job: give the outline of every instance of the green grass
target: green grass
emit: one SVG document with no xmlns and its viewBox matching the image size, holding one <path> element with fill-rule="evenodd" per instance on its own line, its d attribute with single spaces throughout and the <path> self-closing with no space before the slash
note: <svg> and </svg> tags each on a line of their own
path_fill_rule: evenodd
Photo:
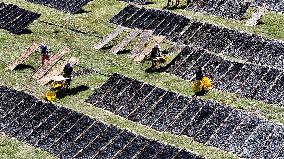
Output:
<svg viewBox="0 0 284 159">
<path fill-rule="evenodd" d="M 190 96 L 193 95 L 189 82 L 177 77 L 164 73 L 146 73 L 145 71 L 149 66 L 149 64 L 142 65 L 131 60 L 125 55 L 114 55 L 109 53 L 109 49 L 103 49 L 97 52 L 92 46 L 101 39 L 100 37 L 111 32 L 114 26 L 108 22 L 111 17 L 122 9 L 126 5 L 115 0 L 101 0 L 92 1 L 84 8 L 88 13 L 72 15 L 63 13 L 54 9 L 29 3 L 23 0 L 3 0 L 4 2 L 16 4 L 24 8 L 35 11 L 42 14 L 38 21 L 28 27 L 33 31 L 33 34 L 15 36 L 0 29 L 0 72 L 1 78 L 0 85 L 5 85 L 10 86 L 18 90 L 24 90 L 40 98 L 42 98 L 45 91 L 49 89 L 47 86 L 40 86 L 35 81 L 30 78 L 33 70 L 29 69 L 18 71 L 4 72 L 4 66 L 14 59 L 28 46 L 34 41 L 39 42 L 45 42 L 50 48 L 51 53 L 54 53 L 64 46 L 68 46 L 72 50 L 63 58 L 66 59 L 72 56 L 79 58 L 79 64 L 83 66 L 92 67 L 100 72 L 108 74 L 117 72 L 136 79 L 141 80 L 159 87 Z M 78 111 L 82 112 L 109 124 L 114 124 L 122 128 L 126 128 L 134 132 L 145 136 L 154 139 L 181 147 L 210 158 L 236 158 L 230 154 L 195 142 L 191 138 L 183 136 L 177 136 L 167 133 L 157 132 L 151 129 L 116 116 L 109 112 L 84 103 L 85 99 L 92 94 L 94 90 L 107 80 L 107 77 L 96 74 L 75 78 L 72 83 L 72 87 L 83 85 L 90 87 L 90 89 L 73 96 L 68 96 L 56 102 L 60 104 Z M 208 16 L 203 14 L 180 10 L 174 10 L 175 12 L 190 16 L 195 19 L 227 27 L 261 35 L 272 38 L 280 39 L 284 39 L 283 26 L 284 19 L 282 15 L 270 12 L 263 18 L 264 25 L 258 26 L 251 28 L 244 26 L 244 21 L 240 21 L 226 20 L 219 17 Z M 276 122 L 284 123 L 283 119 L 284 109 L 274 105 L 270 105 L 257 101 L 241 98 L 237 95 L 216 91 L 214 90 L 202 98 L 208 100 L 214 100 L 224 104 L 227 104 L 237 109 L 250 112 Z M 11 139 L 4 135 L 0 135 L 0 140 L 5 142 L 7 146 L 0 148 L 0 158 L 18 158 L 17 155 L 22 154 L 20 157 L 25 158 L 37 158 L 36 152 L 44 158 L 48 157 L 48 155 L 30 147 L 27 152 L 21 148 L 25 146 L 14 139 Z M 25 63 L 31 65 L 36 68 L 40 66 L 39 53 L 37 52 L 30 57 Z M 161 0 L 152 0 L 156 3 L 146 7 L 163 8 L 165 2 Z M 106 46 L 110 47 L 118 43 L 124 36 L 120 36 Z M 89 33 L 87 34 L 82 34 L 68 30 L 67 28 L 76 29 Z M 165 49 L 170 44 L 166 43 L 161 46 Z M 57 25 L 49 25 L 42 22 L 48 22 Z M 131 43 L 130 47 L 136 44 Z M 8 147 L 8 151 L 4 150 Z"/>
<path fill-rule="evenodd" d="M 3 159 L 28 159 L 26 158 L 33 159 L 54 159 L 54 157 L 53 157 L 47 153 L 39 149 L 35 148 L 32 147 L 26 144 L 20 142 L 15 139 L 9 138 L 3 134 L 0 134 L 0 158 Z"/>
</svg>

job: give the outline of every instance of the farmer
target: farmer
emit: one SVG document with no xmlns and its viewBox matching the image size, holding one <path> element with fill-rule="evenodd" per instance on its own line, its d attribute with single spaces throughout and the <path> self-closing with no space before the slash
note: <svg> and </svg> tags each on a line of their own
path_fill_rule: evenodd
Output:
<svg viewBox="0 0 284 159">
<path fill-rule="evenodd" d="M 161 57 L 160 48 L 159 44 L 156 44 L 152 50 L 150 54 L 150 58 L 153 59 L 157 59 L 155 58 Z"/>
<path fill-rule="evenodd" d="M 45 63 L 45 61 L 49 61 L 48 48 L 45 44 L 41 43 L 43 44 L 40 44 L 41 53 L 42 59 L 42 65 L 46 64 Z"/>
<path fill-rule="evenodd" d="M 201 67 L 198 67 L 196 71 L 196 80 L 202 80 L 203 76 L 203 72 Z"/>
<path fill-rule="evenodd" d="M 66 78 L 66 84 L 67 88 L 70 86 L 71 82 L 71 77 L 73 70 L 72 64 L 68 62 L 65 66 L 63 72 L 63 77 Z"/>
</svg>

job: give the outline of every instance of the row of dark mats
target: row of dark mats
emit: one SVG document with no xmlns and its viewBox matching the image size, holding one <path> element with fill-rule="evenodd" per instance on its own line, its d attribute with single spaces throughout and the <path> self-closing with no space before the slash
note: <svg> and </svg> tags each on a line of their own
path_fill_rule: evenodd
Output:
<svg viewBox="0 0 284 159">
<path fill-rule="evenodd" d="M 284 1 L 280 0 L 255 0 L 253 1 L 251 6 L 255 7 L 259 6 L 261 7 L 265 6 L 269 8 L 268 9 L 276 12 L 283 13 L 284 11 Z"/>
<path fill-rule="evenodd" d="M 28 94 L 5 87 L 1 86 L 0 89 L 0 131 L 19 140 L 40 148 L 51 153 L 60 158 L 98 158 L 102 159 L 115 158 L 131 158 L 135 156 L 135 158 L 151 158 L 162 159 L 160 158 L 170 159 L 174 157 L 178 159 L 192 158 L 197 159 L 203 159 L 203 157 L 194 154 L 184 149 L 178 149 L 173 146 L 158 142 L 133 133 L 127 130 L 119 128 L 113 125 L 108 125 L 81 113 L 72 110 L 64 107 L 60 107 L 50 103 L 45 103 Z"/>
<path fill-rule="evenodd" d="M 39 18 L 40 16 L 40 14 L 29 11 L 18 7 L 18 6 L 11 4 L 0 3 L 0 28 L 4 29 L 14 34 L 20 34 L 24 32 L 25 28 L 35 20 Z"/>
<path fill-rule="evenodd" d="M 87 4 L 87 3 L 91 1 L 92 0 L 26 0 L 26 1 L 37 4 L 40 4 L 57 9 L 62 11 L 65 12 L 69 13 L 74 14 L 80 11 L 83 6 Z"/>
<path fill-rule="evenodd" d="M 283 125 L 276 124 L 251 114 L 245 113 L 222 104 L 211 101 L 194 98 L 189 97 L 162 89 L 137 80 L 126 77 L 118 74 L 114 74 L 92 95 L 87 100 L 87 102 L 97 107 L 102 108 L 127 119 L 152 128 L 158 131 L 166 131 L 178 135 L 185 135 L 191 137 L 196 141 L 204 144 L 208 146 L 213 146 L 232 153 L 243 158 L 269 158 L 272 156 L 280 158 L 284 156 L 283 142 L 284 134 L 284 129 Z"/>
<path fill-rule="evenodd" d="M 202 49 L 229 56 L 244 60 L 253 64 L 244 64 L 236 62 L 232 62 L 219 57 L 213 56 L 207 53 L 202 56 L 193 56 L 196 54 L 190 54 L 192 51 L 186 49 L 178 56 L 173 61 L 169 66 L 168 72 L 179 76 L 188 80 L 192 79 L 194 66 L 202 66 L 211 73 L 214 79 L 216 88 L 234 93 L 242 94 L 242 96 L 277 104 L 284 103 L 282 98 L 283 94 L 282 80 L 284 78 L 282 68 L 283 70 L 284 50 L 284 45 L 282 42 L 261 37 L 257 35 L 249 34 L 226 28 L 223 28 L 210 24 L 198 22 L 180 15 L 165 11 L 152 9 L 148 9 L 131 6 L 127 6 L 110 20 L 114 23 L 131 28 L 137 28 L 145 30 L 153 30 L 154 35 L 161 35 L 165 36 L 170 40 L 182 44 L 190 45 L 197 48 L 202 48 L 199 53 L 207 52 Z M 250 79 L 243 79 L 241 74 L 246 74 Z M 216 65 L 218 69 L 211 67 Z M 179 21 L 182 23 L 175 23 Z"/>
<path fill-rule="evenodd" d="M 250 2 L 246 2 L 243 0 L 225 0 L 213 1 L 215 0 L 207 1 L 200 1 L 196 0 L 198 1 L 193 1 L 186 9 L 192 11 L 206 13 L 218 16 L 220 16 L 233 19 L 240 19 L 243 17 L 250 5 Z"/>
</svg>

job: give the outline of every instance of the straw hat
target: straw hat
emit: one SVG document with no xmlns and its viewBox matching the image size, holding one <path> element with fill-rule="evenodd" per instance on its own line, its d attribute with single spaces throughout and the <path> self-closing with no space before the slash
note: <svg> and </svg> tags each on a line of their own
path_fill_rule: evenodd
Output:
<svg viewBox="0 0 284 159">
<path fill-rule="evenodd" d="M 57 76 L 52 77 L 52 80 L 55 81 L 65 81 L 66 78 L 65 78 L 61 75 Z"/>
</svg>

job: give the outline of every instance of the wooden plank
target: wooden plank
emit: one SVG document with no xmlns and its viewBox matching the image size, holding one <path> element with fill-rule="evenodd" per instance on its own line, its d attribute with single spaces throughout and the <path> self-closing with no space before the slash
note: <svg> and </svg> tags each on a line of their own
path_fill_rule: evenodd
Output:
<svg viewBox="0 0 284 159">
<path fill-rule="evenodd" d="M 32 46 L 31 46 L 24 51 L 20 56 L 9 64 L 7 66 L 5 69 L 6 70 L 11 70 L 11 71 L 16 68 L 16 66 L 22 63 L 34 52 L 38 49 L 39 45 L 40 44 L 34 43 L 33 42 Z"/>
<path fill-rule="evenodd" d="M 258 7 L 256 12 L 252 14 L 252 17 L 248 20 L 247 20 L 245 25 L 248 26 L 253 26 L 257 25 L 260 19 L 264 16 L 267 11 L 267 6 L 262 6 L 264 7 Z"/>
<path fill-rule="evenodd" d="M 33 73 L 32 78 L 37 79 L 37 80 L 41 78 L 56 64 L 64 55 L 66 53 L 70 50 L 68 47 L 65 47 L 61 49 L 58 53 L 51 57 L 49 61 L 44 65 L 36 70 L 34 74 Z"/>
<path fill-rule="evenodd" d="M 154 36 L 152 40 L 151 39 L 151 43 L 148 44 L 146 48 L 145 47 L 142 53 L 137 55 L 136 57 L 135 55 L 134 61 L 140 62 L 141 61 L 149 54 L 150 54 L 150 53 L 152 49 L 155 45 L 156 44 L 158 44 L 162 42 L 165 38 L 164 36 Z"/>
<path fill-rule="evenodd" d="M 147 42 L 150 37 L 152 33 L 152 31 L 145 31 L 147 30 L 143 31 L 140 35 L 138 40 L 135 46 L 130 53 L 130 56 L 129 57 L 133 58 L 138 55 L 144 46 L 146 42 Z"/>
<path fill-rule="evenodd" d="M 64 61 L 64 63 L 58 66 L 54 69 L 50 71 L 43 77 L 37 81 L 39 84 L 44 85 L 48 83 L 51 79 L 52 77 L 62 74 L 63 71 L 65 66 L 68 62 L 72 65 L 76 64 L 79 61 L 74 57 L 73 57 L 68 60 Z"/>
<path fill-rule="evenodd" d="M 126 46 L 137 36 L 141 33 L 141 30 L 136 29 L 132 31 L 122 40 L 122 42 L 115 46 L 111 49 L 111 52 L 115 54 L 120 51 Z"/>
<path fill-rule="evenodd" d="M 97 44 L 93 47 L 96 47 L 94 48 L 98 50 L 100 49 L 116 37 L 126 29 L 126 28 L 122 26 L 118 26 L 117 28 L 113 30 L 110 34 L 104 37 L 103 37 L 102 41 Z"/>
</svg>

